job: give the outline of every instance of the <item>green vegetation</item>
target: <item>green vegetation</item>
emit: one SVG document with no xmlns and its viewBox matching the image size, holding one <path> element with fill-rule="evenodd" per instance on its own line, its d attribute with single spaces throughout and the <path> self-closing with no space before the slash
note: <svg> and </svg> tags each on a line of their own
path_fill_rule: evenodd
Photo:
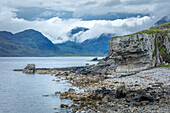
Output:
<svg viewBox="0 0 170 113">
<path fill-rule="evenodd" d="M 170 28 L 170 20 L 169 22 L 159 25 L 153 27 L 150 29 L 163 29 Z"/>
<path fill-rule="evenodd" d="M 161 64 L 156 67 L 165 67 L 170 68 L 170 64 L 166 65 L 165 64 Z"/>
<path fill-rule="evenodd" d="M 114 36 L 116 37 L 112 37 L 112 39 L 120 37 L 123 37 L 121 36 Z"/>
<path fill-rule="evenodd" d="M 153 34 L 160 33 L 164 33 L 164 35 L 166 35 L 166 31 L 169 30 L 170 30 L 170 20 L 169 22 L 159 25 L 153 27 L 149 29 L 138 32 L 135 33 L 122 36 L 116 36 L 111 38 L 114 39 L 120 37 L 125 37 L 134 35 L 139 34 L 150 34 L 148 35 Z"/>
</svg>

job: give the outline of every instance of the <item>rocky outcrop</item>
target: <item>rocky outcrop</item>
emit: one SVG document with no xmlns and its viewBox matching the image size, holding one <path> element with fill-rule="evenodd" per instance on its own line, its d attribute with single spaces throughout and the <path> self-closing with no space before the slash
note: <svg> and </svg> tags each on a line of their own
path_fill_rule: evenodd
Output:
<svg viewBox="0 0 170 113">
<path fill-rule="evenodd" d="M 111 60 L 116 63 L 115 64 L 114 71 L 117 72 L 122 72 L 137 71 L 151 68 L 159 65 L 163 63 L 164 62 L 169 62 L 169 58 L 165 56 L 170 53 L 170 49 L 169 51 L 170 45 L 170 31 L 166 31 L 165 34 L 160 32 L 159 32 L 155 34 L 137 34 L 130 36 L 120 37 L 113 39 L 112 38 L 109 42 L 111 48 L 108 55 L 108 61 Z M 164 35 L 167 34 L 167 36 Z"/>
<path fill-rule="evenodd" d="M 22 70 L 24 74 L 25 73 L 34 73 L 35 71 L 35 64 L 27 64 L 27 66 Z"/>
<path fill-rule="evenodd" d="M 117 37 L 113 37 L 110 41 L 109 39 L 110 50 L 107 57 L 95 67 L 93 67 L 92 71 L 93 71 L 110 74 L 117 73 L 130 72 L 134 72 L 152 68 L 164 63 L 170 63 L 170 32 L 169 28 L 164 28 L 168 26 L 166 22 L 166 26 L 164 25 L 159 26 L 151 28 L 151 29 L 143 31 L 129 35 Z"/>
</svg>

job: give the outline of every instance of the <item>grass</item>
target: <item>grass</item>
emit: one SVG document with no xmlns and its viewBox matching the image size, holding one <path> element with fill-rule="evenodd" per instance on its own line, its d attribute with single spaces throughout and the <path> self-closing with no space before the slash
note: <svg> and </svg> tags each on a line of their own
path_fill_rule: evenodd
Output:
<svg viewBox="0 0 170 113">
<path fill-rule="evenodd" d="M 167 22 L 163 24 L 155 26 L 149 29 L 161 29 L 159 28 L 163 29 L 168 28 L 170 27 L 170 21 L 168 22 Z"/>
<path fill-rule="evenodd" d="M 163 33 L 166 35 L 166 31 L 169 30 L 170 30 L 170 20 L 169 22 L 159 25 L 153 27 L 149 29 L 138 32 L 135 33 L 122 36 L 116 36 L 111 38 L 114 39 L 120 37 L 125 37 L 134 35 L 139 34 L 147 34 L 151 35 L 149 34 Z"/>
<path fill-rule="evenodd" d="M 166 65 L 165 64 L 161 64 L 156 67 L 165 67 L 170 68 L 170 64 Z"/>
</svg>

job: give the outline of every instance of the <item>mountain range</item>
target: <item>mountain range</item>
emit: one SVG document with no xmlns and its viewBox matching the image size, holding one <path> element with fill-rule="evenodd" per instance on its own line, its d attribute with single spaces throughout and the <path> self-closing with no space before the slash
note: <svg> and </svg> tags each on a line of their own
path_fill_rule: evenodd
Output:
<svg viewBox="0 0 170 113">
<path fill-rule="evenodd" d="M 59 44 L 54 44 L 46 37 L 40 32 L 33 29 L 29 29 L 15 34 L 13 34 L 10 32 L 4 31 L 0 31 L 0 56 L 97 56 L 95 55 L 101 56 L 106 55 L 109 50 L 109 47 L 108 40 L 114 36 L 113 34 L 103 34 L 100 36 L 93 39 L 89 39 L 84 41 L 85 42 L 79 43 L 78 40 L 79 36 L 81 35 L 88 30 L 90 30 L 88 28 L 78 27 L 77 27 L 68 32 L 67 34 L 71 41 L 69 41 Z"/>
</svg>

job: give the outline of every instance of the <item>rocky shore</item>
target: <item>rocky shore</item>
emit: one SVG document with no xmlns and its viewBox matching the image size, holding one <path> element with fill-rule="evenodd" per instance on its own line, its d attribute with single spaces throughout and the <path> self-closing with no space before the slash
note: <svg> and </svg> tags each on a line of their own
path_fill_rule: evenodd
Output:
<svg viewBox="0 0 170 113">
<path fill-rule="evenodd" d="M 32 72 L 40 74 L 51 74 L 59 78 L 63 78 L 73 85 L 81 89 L 85 89 L 83 93 L 78 93 L 73 89 L 68 90 L 68 91 L 63 93 L 59 92 L 56 92 L 55 95 L 60 95 L 60 99 L 68 99 L 73 101 L 73 105 L 68 105 L 62 104 L 61 107 L 62 108 L 72 112 L 86 112 L 93 113 L 97 112 L 108 113 L 112 113 L 119 112 L 117 113 L 137 112 L 135 113 L 144 112 L 157 112 L 168 113 L 170 110 L 170 72 L 169 68 L 155 68 L 134 73 L 115 73 L 111 75 L 110 74 L 106 74 L 87 72 L 88 69 L 95 65 L 89 66 L 80 67 L 60 68 L 55 68 L 51 69 L 47 68 L 37 69 L 33 65 L 29 65 L 21 71 L 28 73 Z"/>
</svg>

